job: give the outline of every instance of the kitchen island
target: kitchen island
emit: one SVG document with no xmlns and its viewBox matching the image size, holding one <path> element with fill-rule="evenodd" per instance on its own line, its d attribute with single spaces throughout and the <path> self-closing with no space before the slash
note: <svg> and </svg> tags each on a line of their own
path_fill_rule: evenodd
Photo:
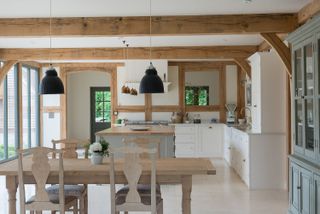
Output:
<svg viewBox="0 0 320 214">
<path fill-rule="evenodd" d="M 111 147 L 115 148 L 124 146 L 123 139 L 126 138 L 137 138 L 141 137 L 146 138 L 150 138 L 150 142 L 153 139 L 160 139 L 160 145 L 155 145 L 155 143 L 151 143 L 148 147 L 154 147 L 159 148 L 160 153 L 159 154 L 160 158 L 171 157 L 175 157 L 174 144 L 174 140 L 175 130 L 173 126 L 154 125 L 144 126 L 139 126 L 129 125 L 131 126 L 113 127 L 100 131 L 96 133 L 96 139 L 98 140 L 102 137 L 109 142 Z M 134 130 L 132 129 L 140 128 L 147 127 L 149 130 Z"/>
</svg>

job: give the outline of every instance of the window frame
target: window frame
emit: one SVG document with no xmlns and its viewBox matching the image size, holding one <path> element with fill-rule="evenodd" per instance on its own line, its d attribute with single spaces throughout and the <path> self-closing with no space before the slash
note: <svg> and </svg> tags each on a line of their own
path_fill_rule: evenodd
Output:
<svg viewBox="0 0 320 214">
<path fill-rule="evenodd" d="M 22 94 L 22 86 L 21 88 L 22 80 L 22 66 L 27 67 L 31 76 L 31 69 L 35 70 L 36 74 L 35 76 L 36 86 L 39 86 L 39 75 L 40 69 L 34 66 L 24 65 L 18 63 L 13 66 L 14 78 L 14 113 L 14 131 L 15 141 L 14 139 L 15 155 L 10 157 L 9 156 L 9 144 L 8 140 L 9 136 L 9 130 L 8 122 L 9 124 L 8 116 L 9 112 L 8 111 L 9 106 L 8 105 L 8 82 L 7 75 L 5 76 L 1 87 L 3 87 L 3 141 L 4 155 L 4 159 L 0 160 L 0 163 L 6 162 L 17 158 L 18 156 L 17 151 L 24 145 L 21 145 L 22 134 L 21 133 L 22 125 L 21 116 L 22 112 L 20 111 L 22 106 L 22 99 L 20 99 Z M 40 102 L 39 87 L 36 87 L 36 114 L 35 112 L 36 118 L 36 146 L 40 146 Z M 31 99 L 31 93 L 29 87 L 31 90 L 31 80 L 28 73 L 28 104 Z M 31 106 L 29 106 L 28 111 L 28 125 L 32 121 L 30 120 L 31 114 Z M 3 62 L 1 62 L 0 67 L 3 66 Z M 28 147 L 30 148 L 31 146 L 29 143 Z M 28 128 L 31 129 L 30 125 Z M 30 133 L 30 129 L 28 132 Z"/>
<path fill-rule="evenodd" d="M 190 105 L 191 104 L 187 104 L 187 93 L 185 93 L 185 104 L 187 106 L 198 106 L 196 107 L 201 106 L 199 107 L 203 106 L 207 106 L 211 105 L 209 103 L 209 86 L 185 86 L 185 92 L 188 90 L 192 90 L 193 92 L 193 103 Z M 200 91 L 204 89 L 207 93 L 206 102 L 208 104 L 204 105 L 199 105 L 199 95 Z M 195 99 L 196 96 L 198 99 Z"/>
</svg>

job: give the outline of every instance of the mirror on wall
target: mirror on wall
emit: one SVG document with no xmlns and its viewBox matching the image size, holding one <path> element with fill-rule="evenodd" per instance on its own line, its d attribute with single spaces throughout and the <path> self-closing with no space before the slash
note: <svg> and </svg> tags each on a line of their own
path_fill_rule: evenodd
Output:
<svg viewBox="0 0 320 214">
<path fill-rule="evenodd" d="M 219 77 L 219 71 L 187 71 L 185 74 L 185 102 L 186 106 L 202 106 L 219 105 L 220 100 L 219 99 L 219 93 L 220 88 Z"/>
</svg>

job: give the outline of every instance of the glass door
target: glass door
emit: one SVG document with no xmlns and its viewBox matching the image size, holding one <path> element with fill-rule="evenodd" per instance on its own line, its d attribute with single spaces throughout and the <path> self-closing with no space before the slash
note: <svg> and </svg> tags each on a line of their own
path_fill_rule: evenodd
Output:
<svg viewBox="0 0 320 214">
<path fill-rule="evenodd" d="M 294 128 L 295 132 L 294 139 L 294 148 L 296 152 L 300 153 L 304 153 L 303 145 L 304 146 L 303 136 L 304 136 L 304 122 L 303 101 L 303 97 L 302 99 L 303 91 L 303 66 L 302 49 L 301 47 L 293 51 L 294 59 L 294 95 L 293 93 L 294 101 L 294 122 L 295 126 Z"/>
<path fill-rule="evenodd" d="M 90 135 L 91 139 L 91 143 L 95 141 L 95 133 L 97 132 L 111 127 L 111 95 L 110 88 L 108 87 L 90 87 L 90 108 L 91 114 L 90 112 L 91 118 L 90 124 L 91 123 L 90 127 L 91 131 Z"/>
<path fill-rule="evenodd" d="M 311 158 L 315 158 L 315 118 L 314 97 L 315 89 L 314 91 L 315 75 L 315 70 L 313 53 L 314 53 L 313 45 L 312 41 L 303 47 L 303 64 L 304 88 L 303 92 L 304 106 L 305 119 L 304 123 L 305 127 L 305 138 L 304 136 L 305 144 L 305 155 Z"/>
<path fill-rule="evenodd" d="M 316 118 L 318 118 L 316 126 L 317 127 L 316 132 L 317 140 L 317 144 L 316 149 L 317 147 L 316 153 L 318 157 L 319 161 L 320 159 L 320 129 L 319 131 L 320 127 L 320 32 L 316 37 L 316 42 L 315 59 L 315 66 L 316 68 L 315 77 L 317 81 L 316 87 L 317 87 L 315 91 L 316 91 L 316 103 L 315 103 L 317 107 L 316 106 L 317 111 L 316 114 Z"/>
</svg>

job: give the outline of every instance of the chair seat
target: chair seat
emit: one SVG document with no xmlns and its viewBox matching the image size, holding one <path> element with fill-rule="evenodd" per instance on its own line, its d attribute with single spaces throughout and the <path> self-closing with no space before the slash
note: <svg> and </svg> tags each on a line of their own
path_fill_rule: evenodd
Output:
<svg viewBox="0 0 320 214">
<path fill-rule="evenodd" d="M 81 197 L 84 190 L 85 190 L 85 186 L 83 185 L 64 185 L 64 190 L 65 196 Z M 58 195 L 59 193 L 59 185 L 53 185 L 51 186 L 46 188 L 46 191 L 50 194 Z"/>
<path fill-rule="evenodd" d="M 139 194 L 141 198 L 141 202 L 146 205 L 151 205 L 151 185 L 147 184 L 138 184 L 137 189 Z M 116 205 L 120 205 L 124 203 L 125 203 L 127 193 L 129 192 L 129 187 L 130 186 L 126 185 L 123 187 L 118 191 L 117 192 L 115 197 Z M 160 185 L 156 185 L 156 204 L 158 204 L 162 201 L 161 194 Z"/>
<path fill-rule="evenodd" d="M 59 196 L 58 194 L 54 194 L 48 193 L 49 198 L 50 202 L 51 202 L 55 204 L 59 204 Z M 77 199 L 77 197 L 73 196 L 66 196 L 65 199 L 65 204 L 67 204 L 71 202 L 72 201 Z M 30 204 L 34 202 L 35 200 L 35 196 L 30 197 L 27 201 L 26 204 Z"/>
</svg>

